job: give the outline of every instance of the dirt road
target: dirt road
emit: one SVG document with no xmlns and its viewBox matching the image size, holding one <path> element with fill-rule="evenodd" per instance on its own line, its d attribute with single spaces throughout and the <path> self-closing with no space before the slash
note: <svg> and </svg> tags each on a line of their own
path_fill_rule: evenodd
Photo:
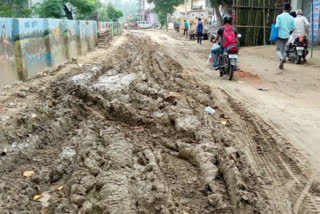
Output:
<svg viewBox="0 0 320 214">
<path fill-rule="evenodd" d="M 274 46 L 247 48 L 242 48 L 240 54 L 240 60 L 241 72 L 236 73 L 235 81 L 230 82 L 217 76 L 215 72 L 209 70 L 205 60 L 207 57 L 210 46 L 208 42 L 202 47 L 186 40 L 180 41 L 149 32 L 153 39 L 170 49 L 172 54 L 176 57 L 180 56 L 179 61 L 183 61 L 185 66 L 191 68 L 191 74 L 193 74 L 207 84 L 221 89 L 237 100 L 241 101 L 251 110 L 255 112 L 262 118 L 272 125 L 284 136 L 288 139 L 311 159 L 313 166 L 319 170 L 320 158 L 319 154 L 320 152 L 320 90 L 320 75 L 319 71 L 320 65 L 320 50 L 316 48 L 315 56 L 305 65 L 286 64 L 286 69 L 283 71 L 279 70 L 276 57 L 274 53 Z M 269 89 L 268 92 L 258 91 L 259 87 Z"/>
<path fill-rule="evenodd" d="M 254 109 L 251 101 L 246 103 L 245 94 L 236 90 L 235 83 L 244 87 L 253 87 L 257 78 L 251 75 L 254 81 L 246 84 L 221 80 L 205 64 L 208 49 L 182 39 L 177 39 L 158 31 L 139 31 L 126 33 L 114 41 L 109 49 L 101 49 L 48 75 L 7 87 L 1 96 L 0 132 L 0 213 L 115 213 L 202 213 L 320 213 L 320 182 L 315 170 L 310 165 L 310 161 L 294 146 L 289 138 L 283 137 L 269 119 Z M 214 108 L 217 113 L 210 115 L 204 111 L 207 106 Z M 33 175 L 22 174 L 27 171 L 32 171 Z"/>
</svg>

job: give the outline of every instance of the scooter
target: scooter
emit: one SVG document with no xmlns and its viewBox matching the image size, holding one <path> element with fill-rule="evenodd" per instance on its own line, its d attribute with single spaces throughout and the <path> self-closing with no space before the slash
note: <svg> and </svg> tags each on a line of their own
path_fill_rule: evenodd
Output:
<svg viewBox="0 0 320 214">
<path fill-rule="evenodd" d="M 308 43 L 306 37 L 299 37 L 294 40 L 294 43 L 289 45 L 289 50 L 287 51 L 287 55 L 289 59 L 289 61 L 293 62 L 297 64 L 301 64 L 302 60 L 302 58 L 304 58 L 306 57 L 308 53 L 308 48 L 307 50 Z"/>
</svg>

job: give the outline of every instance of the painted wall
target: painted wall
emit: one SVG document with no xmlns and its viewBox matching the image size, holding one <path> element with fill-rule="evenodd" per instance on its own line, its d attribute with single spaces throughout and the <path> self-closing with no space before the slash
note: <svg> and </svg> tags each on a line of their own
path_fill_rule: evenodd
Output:
<svg viewBox="0 0 320 214">
<path fill-rule="evenodd" d="M 22 64 L 21 71 L 23 80 L 29 77 L 42 71 L 48 67 L 52 67 L 52 55 L 48 47 L 49 41 L 48 20 L 44 19 L 31 19 L 15 19 L 14 32 L 15 44 L 18 48 L 17 47 L 16 51 L 20 51 L 20 57 L 16 60 L 21 60 Z"/>
<path fill-rule="evenodd" d="M 32 18 L 26 19 L 4 18 L 0 18 L 0 87 L 5 84 L 13 82 L 17 80 L 25 80 L 34 75 L 42 72 L 46 70 L 54 68 L 66 62 L 70 59 L 87 53 L 96 47 L 98 26 L 97 22 L 93 21 L 86 21 L 51 19 L 44 19 Z"/>
<path fill-rule="evenodd" d="M 314 7 L 313 10 L 313 37 L 316 44 L 319 44 L 320 42 L 320 0 L 313 0 Z M 312 38 L 312 9 L 311 0 L 310 1 L 304 2 L 304 4 L 307 9 L 307 7 L 309 8 L 310 26 L 310 38 Z M 307 4 L 308 2 L 309 4 L 309 5 Z"/>
<path fill-rule="evenodd" d="M 51 54 L 52 63 L 52 67 L 56 67 L 63 64 L 68 60 L 67 51 L 69 49 L 67 41 L 65 44 L 64 31 L 63 24 L 63 20 L 52 19 L 48 19 L 49 40 L 49 51 Z"/>
<path fill-rule="evenodd" d="M 90 47 L 89 41 L 90 43 L 89 38 L 90 34 L 89 33 L 89 29 L 88 25 L 86 21 L 79 21 L 80 27 L 80 34 L 81 50 L 81 54 L 83 55 L 89 52 L 89 45 Z"/>
<path fill-rule="evenodd" d="M 98 29 L 105 28 L 112 28 L 113 35 L 118 35 L 121 31 L 121 27 L 118 23 L 114 24 L 109 22 L 84 21 L 60 19 L 48 19 L 30 18 L 26 19 L 6 18 L 0 18 L 0 88 L 4 85 L 19 80 L 25 80 L 34 75 L 56 67 L 63 64 L 69 60 L 85 54 L 95 49 L 98 38 Z"/>
<path fill-rule="evenodd" d="M 9 83 L 18 79 L 18 73 L 16 72 L 15 55 L 14 47 L 13 26 L 13 19 L 3 18 L 1 19 L 0 20 L 0 82 L 7 83 Z"/>
</svg>

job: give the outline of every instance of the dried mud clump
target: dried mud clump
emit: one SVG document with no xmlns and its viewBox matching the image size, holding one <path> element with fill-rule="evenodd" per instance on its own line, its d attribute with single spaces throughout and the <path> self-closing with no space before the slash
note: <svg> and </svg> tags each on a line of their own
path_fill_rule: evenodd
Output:
<svg viewBox="0 0 320 214">
<path fill-rule="evenodd" d="M 263 182 L 252 168 L 247 155 L 233 134 L 218 120 L 204 111 L 207 106 L 217 107 L 210 88 L 200 85 L 184 76 L 182 66 L 147 38 L 131 34 L 127 44 L 123 46 L 111 57 L 109 65 L 83 65 L 79 74 L 61 79 L 53 84 L 47 94 L 54 102 L 54 106 L 36 118 L 22 117 L 16 120 L 16 129 L 23 137 L 17 138 L 15 133 L 11 132 L 12 138 L 17 141 L 10 147 L 6 156 L 0 159 L 0 213 L 37 213 L 44 211 L 48 214 L 65 213 L 102 213 L 107 214 L 130 213 L 157 213 L 161 214 L 190 213 L 273 213 L 268 201 L 267 195 L 262 188 Z M 27 169 L 36 171 L 34 175 L 29 178 L 22 177 L 20 173 Z M 34 201 L 33 196 L 41 193 L 44 197 Z M 62 190 L 56 189 L 62 186 Z"/>
</svg>

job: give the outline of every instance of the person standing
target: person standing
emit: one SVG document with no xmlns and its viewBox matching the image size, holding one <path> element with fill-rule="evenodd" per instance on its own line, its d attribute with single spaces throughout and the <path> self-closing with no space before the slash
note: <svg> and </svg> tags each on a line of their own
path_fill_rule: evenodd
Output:
<svg viewBox="0 0 320 214">
<path fill-rule="evenodd" d="M 199 18 L 198 21 L 198 23 L 196 27 L 197 33 L 197 40 L 198 44 L 200 44 L 201 46 L 202 40 L 203 26 L 203 24 L 201 20 L 201 18 Z"/>
<path fill-rule="evenodd" d="M 188 32 L 189 26 L 187 21 L 185 19 L 184 22 L 184 36 L 188 36 Z"/>
<path fill-rule="evenodd" d="M 283 69 L 284 67 L 285 60 L 286 54 L 286 49 L 288 41 L 290 34 L 291 31 L 295 30 L 295 23 L 294 19 L 289 13 L 289 12 L 291 8 L 289 3 L 285 3 L 283 8 L 283 12 L 282 14 L 277 16 L 276 23 L 275 27 L 278 29 L 278 37 L 276 43 L 276 52 L 278 57 L 280 61 L 279 69 Z"/>
</svg>

